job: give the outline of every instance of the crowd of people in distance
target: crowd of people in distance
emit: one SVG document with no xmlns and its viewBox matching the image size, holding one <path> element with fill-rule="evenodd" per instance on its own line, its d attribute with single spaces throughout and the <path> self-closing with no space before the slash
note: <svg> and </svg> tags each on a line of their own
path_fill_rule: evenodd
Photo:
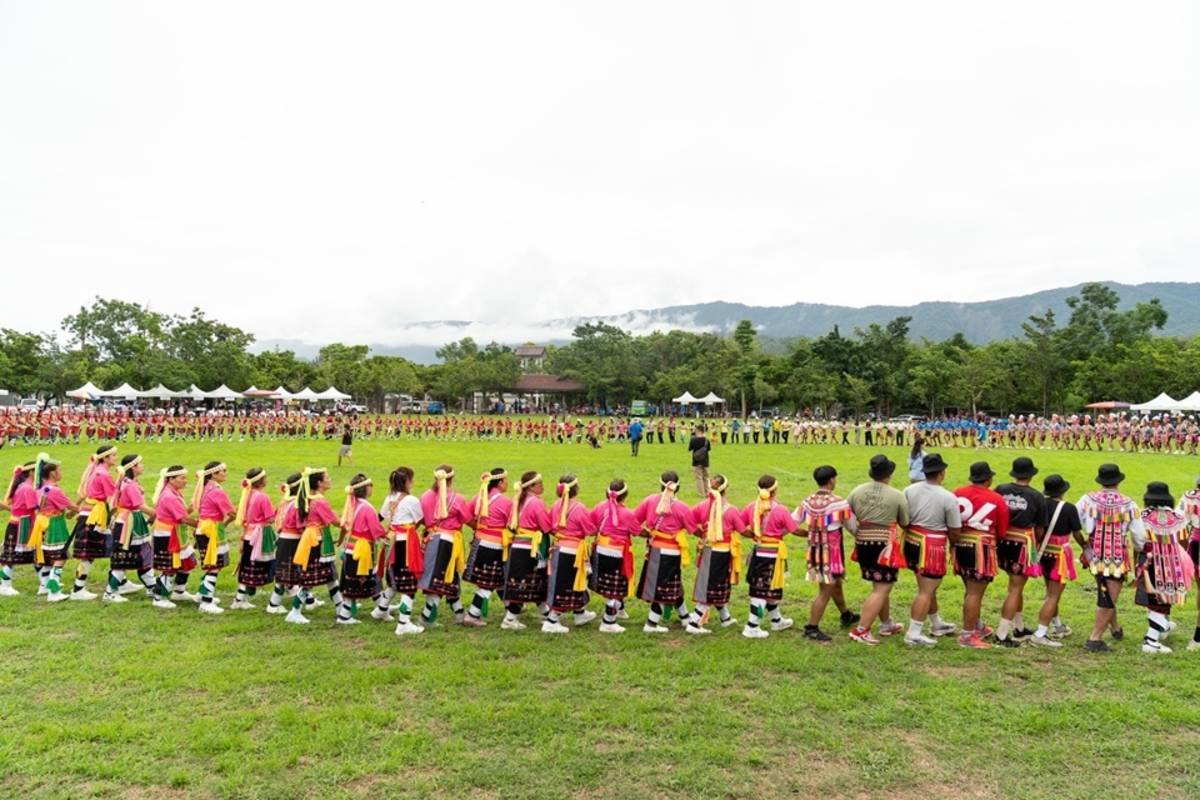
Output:
<svg viewBox="0 0 1200 800">
<path fill-rule="evenodd" d="M 1086 649 L 1109 650 L 1103 637 L 1122 638 L 1116 603 L 1128 581 L 1149 618 L 1142 651 L 1167 654 L 1171 607 L 1184 603 L 1200 557 L 1200 488 L 1189 489 L 1177 502 L 1164 482 L 1149 483 L 1139 503 L 1120 490 L 1125 477 L 1114 463 L 1099 466 L 1095 488 L 1069 503 L 1069 483 L 1051 474 L 1035 489 L 1036 466 L 1028 456 L 1013 459 L 1007 482 L 993 488 L 995 473 L 985 460 L 971 464 L 969 483 L 950 491 L 944 485 L 948 465 L 938 453 L 917 453 L 909 466 L 911 481 L 902 491 L 890 485 L 897 465 L 880 453 L 869 460 L 869 480 L 842 497 L 833 465 L 812 470 L 817 490 L 795 505 L 781 501 L 782 485 L 770 474 L 758 478 L 753 501 L 741 508 L 728 500 L 729 480 L 719 473 L 708 479 L 702 501 L 691 506 L 678 497 L 679 475 L 667 470 L 643 499 L 630 498 L 637 486 L 618 477 L 584 503 L 584 486 L 570 473 L 550 483 L 534 470 L 511 474 L 501 467 L 482 474 L 472 496 L 461 495 L 451 465 L 438 466 L 426 491 L 418 491 L 414 470 L 400 465 L 387 476 L 387 492 L 378 506 L 373 478 L 360 472 L 345 487 L 340 511 L 334 509 L 330 472 L 306 467 L 273 483 L 260 466 L 245 470 L 236 506 L 226 491 L 229 467 L 215 459 L 194 472 L 177 463 L 160 467 L 150 496 L 143 487 L 144 459 L 108 440 L 95 449 L 72 492 L 66 485 L 63 465 L 43 452 L 14 466 L 1 506 L 11 514 L 0 550 L 0 598 L 18 595 L 13 570 L 32 566 L 45 602 L 90 601 L 121 603 L 148 593 L 155 608 L 168 610 L 193 601 L 204 614 L 223 614 L 217 577 L 236 562 L 237 589 L 229 609 L 248 612 L 259 588 L 270 592 L 265 611 L 303 625 L 321 602 L 312 591 L 324 586 L 338 624 L 357 625 L 362 604 L 373 621 L 394 622 L 397 635 L 419 634 L 437 621 L 442 602 L 461 626 L 485 627 L 493 597 L 503 605 L 502 630 L 520 631 L 527 607 L 535 607 L 542 633 L 562 635 L 592 622 L 591 593 L 603 599 L 599 631 L 620 635 L 635 600 L 645 605 L 644 633 L 666 634 L 672 613 L 689 635 L 737 625 L 730 605 L 734 588 L 744 583 L 750 602 L 741 635 L 755 640 L 794 627 L 781 610 L 789 568 L 800 564 L 816 588 L 802 636 L 818 644 L 832 638 L 821 625 L 831 601 L 851 641 L 871 647 L 898 633 L 908 646 L 931 646 L 952 633 L 962 647 L 1060 646 L 1071 630 L 1058 613 L 1063 587 L 1077 577 L 1075 556 L 1096 582 L 1098 605 Z M 943 616 L 938 590 L 951 569 L 964 583 L 960 626 Z M 906 626 L 893 617 L 890 590 L 906 569 L 918 585 Z M 847 605 L 842 585 L 855 561 L 872 588 L 859 613 Z M 1001 571 L 1009 578 L 995 629 L 980 616 L 984 594 Z M 1044 597 L 1026 625 L 1024 596 L 1030 579 L 1042 578 Z M 107 559 L 109 568 L 99 596 L 88 588 L 93 567 Z M 683 573 L 695 560 L 689 607 Z M 795 536 L 804 540 L 802 556 L 789 554 Z M 73 581 L 64 583 L 65 565 L 75 559 Z M 470 603 L 463 603 L 463 583 L 474 586 Z M 1188 649 L 1200 649 L 1199 621 Z M 638 571 L 635 542 L 646 542 Z M 189 589 L 192 573 L 201 575 L 195 595 Z"/>
</svg>

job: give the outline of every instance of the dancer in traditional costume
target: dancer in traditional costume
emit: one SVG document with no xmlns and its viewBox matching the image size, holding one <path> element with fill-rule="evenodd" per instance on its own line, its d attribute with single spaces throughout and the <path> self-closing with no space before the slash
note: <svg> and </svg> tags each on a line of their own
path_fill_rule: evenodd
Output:
<svg viewBox="0 0 1200 800">
<path fill-rule="evenodd" d="M 39 454 L 35 466 L 37 481 L 38 504 L 28 544 L 36 554 L 36 563 L 48 571 L 45 583 L 47 601 L 53 603 L 67 600 L 70 596 L 62 591 L 62 569 L 67 557 L 67 549 L 70 538 L 70 532 L 66 522 L 66 517 L 78 515 L 79 509 L 60 487 L 61 471 L 59 462 L 51 459 L 45 454 Z"/>
<path fill-rule="evenodd" d="M 845 573 L 843 530 L 848 530 L 853 534 L 857 527 L 853 512 L 847 501 L 835 494 L 837 471 L 833 466 L 826 465 L 815 468 L 813 478 L 818 487 L 817 491 L 804 500 L 796 513 L 801 535 L 808 538 L 807 567 L 807 579 L 818 583 L 818 595 L 811 603 L 808 623 L 804 627 L 804 638 L 819 642 L 829 642 L 833 638 L 820 629 L 819 623 L 829 602 L 841 586 Z"/>
<path fill-rule="evenodd" d="M 997 572 L 997 542 L 1004 537 L 1009 525 L 1009 508 L 1002 496 L 990 488 L 994 474 L 988 463 L 980 461 L 970 465 L 970 484 L 955 489 L 962 525 L 962 532 L 953 546 L 954 570 L 962 579 L 965 587 L 963 606 L 963 626 L 958 642 L 960 646 L 976 649 L 991 649 L 991 644 L 985 640 L 992 632 L 981 620 L 982 601 L 988 585 L 994 580 Z"/>
<path fill-rule="evenodd" d="M 1200 478 L 1198 478 L 1195 487 L 1185 492 L 1180 502 L 1179 510 L 1186 517 L 1191 532 L 1188 540 L 1187 547 L 1194 569 L 1200 570 Z M 1189 651 L 1200 650 L 1200 592 L 1197 596 L 1197 621 L 1193 636 L 1187 647 Z"/>
<path fill-rule="evenodd" d="M 556 491 L 558 498 L 551 508 L 550 515 L 554 523 L 552 544 L 549 557 L 546 601 L 550 610 L 542 626 L 542 632 L 556 634 L 568 633 L 570 629 L 561 623 L 562 614 L 573 611 L 573 622 L 576 627 L 583 626 L 595 619 L 596 614 L 585 609 L 589 600 L 588 585 L 589 551 L 588 538 L 596 534 L 596 525 L 591 512 L 578 500 L 579 484 L 574 475 L 561 476 Z"/>
<path fill-rule="evenodd" d="M 144 471 L 141 455 L 128 454 L 120 460 L 113 505 L 114 511 L 112 523 L 113 546 L 111 551 L 108 584 L 102 600 L 117 603 L 126 601 L 125 595 L 147 591 L 153 594 L 156 584 L 153 568 L 153 547 L 150 525 L 155 519 L 153 507 L 146 502 L 144 492 L 137 479 Z M 127 580 L 126 573 L 131 569 L 136 571 L 138 583 Z"/>
<path fill-rule="evenodd" d="M 547 568 L 550 540 L 553 523 L 543 498 L 544 483 L 541 475 L 535 471 L 523 473 L 516 487 L 515 496 L 510 508 L 509 528 L 511 536 L 504 565 L 504 586 L 502 594 L 506 610 L 505 617 L 501 624 L 502 630 L 520 630 L 526 627 L 519 619 L 524 603 L 537 603 L 544 621 L 550 610 L 546 602 L 547 592 Z"/>
<path fill-rule="evenodd" d="M 444 598 L 451 603 L 456 622 L 462 622 L 465 618 L 460 599 L 460 580 L 465 564 L 462 528 L 474 521 L 474 515 L 469 503 L 458 493 L 452 490 L 454 471 L 449 465 L 442 465 L 435 470 L 433 487 L 422 495 L 421 501 L 427 538 L 423 573 L 418 586 L 427 597 L 421 617 L 426 627 L 436 624 L 439 602 Z"/>
<path fill-rule="evenodd" d="M 187 544 L 183 526 L 196 526 L 198 522 L 194 514 L 189 512 L 181 494 L 187 483 L 187 470 L 179 464 L 161 469 L 153 497 L 154 510 L 153 543 L 153 567 L 158 574 L 153 605 L 158 608 L 171 609 L 176 607 L 176 600 L 191 599 L 185 592 L 189 574 L 197 565 L 192 546 Z"/>
<path fill-rule="evenodd" d="M 342 557 L 342 567 L 340 587 L 343 597 L 349 601 L 348 621 L 339 616 L 339 622 L 346 624 L 357 624 L 358 601 L 378 598 L 382 594 L 380 581 L 375 569 L 375 543 L 388 534 L 380 523 L 378 512 L 369 501 L 373 488 L 373 481 L 364 474 L 360 473 L 352 477 L 350 484 L 346 488 L 346 503 L 341 518 L 341 526 L 345 534 Z"/>
<path fill-rule="evenodd" d="M 286 614 L 285 622 L 293 624 L 306 624 L 310 621 L 303 614 L 304 599 L 301 584 L 303 573 L 294 560 L 297 552 L 302 532 L 296 505 L 301 486 L 305 480 L 303 473 L 293 473 L 280 487 L 281 497 L 275 520 L 278 533 L 275 562 L 275 585 L 267 609 L 268 614 Z M 292 598 L 288 604 L 283 603 L 286 597 Z"/>
<path fill-rule="evenodd" d="M 1128 574 L 1132 569 L 1128 540 L 1136 529 L 1139 538 L 1144 537 L 1140 512 L 1135 502 L 1119 491 L 1125 476 L 1116 464 L 1103 464 L 1099 468 L 1096 480 L 1100 488 L 1085 495 L 1077 505 L 1084 532 L 1088 538 L 1088 544 L 1082 554 L 1081 561 L 1090 569 L 1097 583 L 1097 609 L 1093 629 L 1085 647 L 1091 652 L 1106 652 L 1112 650 L 1101 638 L 1105 630 L 1113 624 L 1116 612 L 1116 604 Z"/>
<path fill-rule="evenodd" d="M 35 488 L 37 460 L 14 466 L 11 479 L 0 503 L 0 508 L 8 510 L 11 516 L 6 528 L 2 546 L 0 550 L 0 596 L 15 596 L 21 594 L 13 585 L 14 568 L 23 565 L 33 565 L 35 561 L 35 552 L 28 544 L 38 504 L 38 495 Z"/>
<path fill-rule="evenodd" d="M 412 492 L 414 473 L 410 467 L 396 467 L 389 477 L 389 494 L 382 507 L 381 514 L 388 529 L 388 555 L 384 560 L 388 586 L 381 595 L 371 617 L 382 620 L 391 620 L 391 604 L 398 594 L 396 635 L 420 634 L 425 630 L 411 620 L 419 578 L 423 568 L 423 545 L 418 529 L 423 522 L 423 513 L 419 499 Z"/>
<path fill-rule="evenodd" d="M 231 608 L 237 610 L 255 608 L 250 599 L 260 588 L 272 583 L 274 579 L 277 536 L 275 525 L 276 512 L 265 490 L 267 471 L 259 466 L 249 470 L 242 481 L 242 489 L 238 504 L 235 522 L 242 529 L 237 592 Z"/>
<path fill-rule="evenodd" d="M 1031 480 L 1039 472 L 1032 460 L 1026 457 L 1013 459 L 1010 475 L 1014 481 L 998 486 L 996 491 L 1004 500 L 1009 513 L 1009 527 L 1000 537 L 998 547 L 998 566 L 1008 574 L 1008 587 L 996 633 L 997 643 L 1010 647 L 1031 637 L 1035 632 L 1026 627 L 1022 616 L 1023 606 L 1023 592 L 1031 569 L 1036 573 L 1038 542 L 1043 540 L 1047 521 L 1045 497 L 1031 486 Z"/>
<path fill-rule="evenodd" d="M 1045 536 L 1039 545 L 1039 557 L 1026 573 L 1030 577 L 1043 576 L 1046 586 L 1046 595 L 1038 614 L 1038 626 L 1029 641 L 1034 646 L 1057 648 L 1062 646 L 1061 639 L 1070 635 L 1071 629 L 1059 618 L 1059 603 L 1066 582 L 1076 580 L 1074 555 L 1070 542 L 1073 537 L 1082 550 L 1087 544 L 1082 532 L 1082 526 L 1077 507 L 1063 499 L 1070 486 L 1060 475 L 1049 475 L 1043 485 L 1048 520 Z"/>
<path fill-rule="evenodd" d="M 749 520 L 754 542 L 747 571 L 747 581 L 750 600 L 750 614 L 741 634 L 747 638 L 767 638 L 770 634 L 762 627 L 769 616 L 773 632 L 792 628 L 793 620 L 782 616 L 780 609 L 786 575 L 788 553 L 784 538 L 788 534 L 797 534 L 798 526 L 794 517 L 776 498 L 778 487 L 776 479 L 770 475 L 763 475 L 758 481 L 758 498 L 743 510 L 743 517 Z"/>
<path fill-rule="evenodd" d="M 854 550 L 851 558 L 859 563 L 863 579 L 872 582 L 872 591 L 863 603 L 860 623 L 848 634 L 852 641 L 871 646 L 878 645 L 880 641 L 871 634 L 871 627 L 876 619 L 880 620 L 879 636 L 892 636 L 905 630 L 900 623 L 892 621 L 890 613 L 890 592 L 898 577 L 898 568 L 905 567 L 900 530 L 909 526 L 908 506 L 903 493 L 889 485 L 897 465 L 881 453 L 871 458 L 869 468 L 870 481 L 853 489 L 846 499 L 857 521 Z"/>
<path fill-rule="evenodd" d="M 633 538 L 640 532 L 641 526 L 633 512 L 624 505 L 629 488 L 624 480 L 616 479 L 609 484 L 607 495 L 591 512 L 597 526 L 597 536 L 588 588 L 605 598 L 605 608 L 599 629 L 602 633 L 615 634 L 623 633 L 626 629 L 618 623 L 625 601 L 633 595 L 634 560 L 632 549 Z"/>
<path fill-rule="evenodd" d="M 310 590 L 318 586 L 325 586 L 336 611 L 336 621 L 341 624 L 353 624 L 349 606 L 345 601 L 333 566 L 337 559 L 335 538 L 332 530 L 341 524 L 324 494 L 332 484 L 326 469 L 305 468 L 297 495 L 295 507 L 297 526 L 302 532 L 296 545 L 292 563 L 300 569 L 294 576 L 302 590 Z"/>
<path fill-rule="evenodd" d="M 729 609 L 732 586 L 740 582 L 742 570 L 741 540 L 748 528 L 740 509 L 726 501 L 729 482 L 725 475 L 717 474 L 709 480 L 708 497 L 692 509 L 692 517 L 701 542 L 697 559 L 697 574 L 693 590 L 694 609 L 687 628 L 688 632 L 707 631 L 706 624 L 710 608 L 716 607 L 722 628 L 738 624 Z"/>
<path fill-rule="evenodd" d="M 87 579 L 94 561 L 110 557 L 112 545 L 110 504 L 115 493 L 115 484 L 111 471 L 117 460 L 117 449 L 115 445 L 106 445 L 100 447 L 89 459 L 89 463 L 81 478 L 78 491 L 78 503 L 80 510 L 72 535 L 73 553 L 78 562 L 70 599 L 76 601 L 96 600 L 97 595 L 86 588 Z"/>
<path fill-rule="evenodd" d="M 462 624 L 469 627 L 484 627 L 492 593 L 504 586 L 504 563 L 507 553 L 506 547 L 510 534 L 508 529 L 513 503 L 504 493 L 508 490 L 507 472 L 501 468 L 495 468 L 481 476 L 481 484 L 474 503 L 474 535 L 462 579 L 477 588 Z"/>
<path fill-rule="evenodd" d="M 226 526 L 236 519 L 236 510 L 221 485 L 227 479 L 227 467 L 222 461 L 212 461 L 196 473 L 197 484 L 192 496 L 192 508 L 196 511 L 199 522 L 195 534 L 195 547 L 200 559 L 204 574 L 198 591 L 200 612 L 211 614 L 220 614 L 224 612 L 216 597 L 216 588 L 219 574 L 228 564 L 229 547 L 226 538 Z"/>
<path fill-rule="evenodd" d="M 910 522 L 905 531 L 903 557 L 917 577 L 918 591 L 911 608 L 909 628 L 904 641 L 908 645 L 931 646 L 936 645 L 936 639 L 924 634 L 924 622 L 929 618 L 932 637 L 948 636 L 958 629 L 940 617 L 936 592 L 947 571 L 949 538 L 958 536 L 962 526 L 958 503 L 954 495 L 943 487 L 948 466 L 938 453 L 923 456 L 920 468 L 926 480 L 910 484 L 904 491 L 910 514 Z"/>
<path fill-rule="evenodd" d="M 687 628 L 690 616 L 684 596 L 681 569 L 690 564 L 688 534 L 695 526 L 690 507 L 676 498 L 679 483 L 678 474 L 668 470 L 660 476 L 661 491 L 644 499 L 634 512 L 635 517 L 650 540 L 636 592 L 641 600 L 651 604 L 649 614 L 643 630 L 648 633 L 664 633 L 668 630 L 661 623 L 672 607 L 676 609 L 682 624 Z M 692 624 L 693 632 L 704 630 Z"/>
<path fill-rule="evenodd" d="M 1148 627 L 1142 647 L 1143 652 L 1149 654 L 1167 654 L 1172 650 L 1164 643 L 1169 633 L 1178 627 L 1169 618 L 1171 605 L 1183 605 L 1195 575 L 1194 566 L 1179 540 L 1188 538 L 1189 527 L 1187 518 L 1175 509 L 1175 501 L 1166 483 L 1152 481 L 1147 487 L 1143 502 L 1140 531 L 1136 526 L 1130 531 L 1137 558 L 1135 570 L 1136 580 L 1135 604 L 1145 607 L 1148 613 Z"/>
</svg>

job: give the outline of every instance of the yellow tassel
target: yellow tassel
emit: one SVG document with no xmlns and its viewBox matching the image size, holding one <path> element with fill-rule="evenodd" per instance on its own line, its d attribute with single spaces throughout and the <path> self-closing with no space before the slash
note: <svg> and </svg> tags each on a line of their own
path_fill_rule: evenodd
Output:
<svg viewBox="0 0 1200 800">
<path fill-rule="evenodd" d="M 690 551 L 688 537 L 686 531 L 680 530 L 676 535 L 676 542 L 680 551 L 680 564 L 682 568 L 691 565 Z"/>
<path fill-rule="evenodd" d="M 578 548 L 575 555 L 574 565 L 575 569 L 575 579 L 572 588 L 573 592 L 582 592 L 587 590 L 587 570 L 589 562 L 589 542 L 585 539 L 579 541 Z"/>
<path fill-rule="evenodd" d="M 787 554 L 787 547 L 781 539 L 778 544 L 778 550 L 776 555 L 776 559 L 772 575 L 772 579 L 770 588 L 773 590 L 780 590 L 784 588 L 785 582 L 785 574 Z"/>
<path fill-rule="evenodd" d="M 352 555 L 356 562 L 356 575 L 361 576 L 370 574 L 373 564 L 372 558 L 373 554 L 371 543 L 366 539 L 355 537 L 356 541 L 352 551 Z"/>
<path fill-rule="evenodd" d="M 463 542 L 461 529 L 453 532 L 451 557 L 450 558 L 443 579 L 445 583 L 450 584 L 454 582 L 456 576 L 462 572 L 465 568 L 465 559 Z"/>
<path fill-rule="evenodd" d="M 310 525 L 305 528 L 298 543 L 296 552 L 292 562 L 305 570 L 308 569 L 309 562 L 312 549 L 320 545 L 321 537 L 321 529 L 315 526 Z"/>
<path fill-rule="evenodd" d="M 245 524 L 245 516 L 251 492 L 249 480 L 242 480 L 242 491 L 240 496 L 235 519 L 236 524 L 243 528 Z"/>
</svg>

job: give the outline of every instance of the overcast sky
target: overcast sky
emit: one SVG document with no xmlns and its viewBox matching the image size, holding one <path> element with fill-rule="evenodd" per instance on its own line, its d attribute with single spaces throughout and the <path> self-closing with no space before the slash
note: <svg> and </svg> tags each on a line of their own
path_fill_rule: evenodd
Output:
<svg viewBox="0 0 1200 800">
<path fill-rule="evenodd" d="M 851 304 L 985 299 L 1092 280 L 1191 280 L 1200 272 L 1200 5 L 1192 2 L 696 2 L 213 2 L 193 3 L 0 0 L 0 254 L 6 294 L 0 326 L 45 330 L 97 292 L 180 313 L 196 306 L 266 337 L 392 343 L 413 336 L 400 327 L 413 320 L 474 319 L 479 338 L 514 336 L 514 322 L 722 299 L 772 305 L 801 301 Z"/>
</svg>

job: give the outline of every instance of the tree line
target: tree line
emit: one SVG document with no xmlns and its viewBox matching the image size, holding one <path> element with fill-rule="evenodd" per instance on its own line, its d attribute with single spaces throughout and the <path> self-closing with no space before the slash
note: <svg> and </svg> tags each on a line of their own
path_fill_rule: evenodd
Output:
<svg viewBox="0 0 1200 800">
<path fill-rule="evenodd" d="M 674 330 L 639 336 L 600 321 L 579 325 L 569 343 L 549 347 L 545 371 L 582 382 L 584 400 L 596 407 L 618 408 L 640 398 L 662 406 L 684 390 L 719 393 L 735 413 L 775 406 L 785 410 L 816 409 L 848 415 L 918 411 L 935 415 L 951 410 L 1000 413 L 1075 411 L 1095 399 L 1145 400 L 1164 390 L 1178 397 L 1200 387 L 1200 336 L 1185 338 L 1156 335 L 1168 318 L 1157 299 L 1120 311 L 1117 292 L 1100 284 L 1089 284 L 1068 301 L 1069 314 L 1061 323 L 1053 311 L 1029 316 L 1019 336 L 975 346 L 960 333 L 943 341 L 912 340 L 907 316 L 843 333 L 837 326 L 823 337 L 769 340 L 759 336 L 750 321 L 742 321 L 730 336 Z M 87 381 L 107 388 L 126 382 L 144 389 L 161 382 L 171 387 L 227 385 L 235 389 L 334 385 L 379 409 L 387 393 L 424 394 L 462 407 L 475 391 L 495 396 L 515 385 L 522 368 L 511 347 L 464 338 L 436 351 L 443 363 L 422 366 L 396 356 L 372 354 L 367 345 L 331 343 L 310 360 L 287 350 L 252 352 L 254 334 L 211 318 L 198 308 L 186 316 L 163 314 L 127 301 L 99 298 L 62 320 L 60 332 L 40 333 L 0 329 L 0 386 L 23 394 L 59 395 Z"/>
</svg>

